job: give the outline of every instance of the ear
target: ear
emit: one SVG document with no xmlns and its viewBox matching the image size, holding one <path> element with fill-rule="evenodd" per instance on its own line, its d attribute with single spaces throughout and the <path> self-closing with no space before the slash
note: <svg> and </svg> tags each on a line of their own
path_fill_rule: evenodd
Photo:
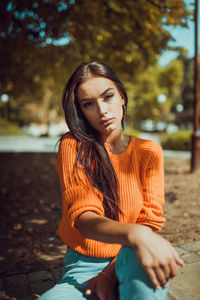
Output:
<svg viewBox="0 0 200 300">
<path fill-rule="evenodd" d="M 122 107 L 125 103 L 125 100 L 121 97 L 121 101 Z"/>
</svg>

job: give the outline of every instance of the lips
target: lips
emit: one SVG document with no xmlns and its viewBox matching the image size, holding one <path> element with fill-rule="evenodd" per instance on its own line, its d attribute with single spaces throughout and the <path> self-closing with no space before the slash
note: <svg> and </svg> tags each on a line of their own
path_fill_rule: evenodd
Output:
<svg viewBox="0 0 200 300">
<path fill-rule="evenodd" d="M 103 119 L 100 121 L 100 125 L 101 124 L 105 126 L 111 124 L 113 119 L 115 118 L 109 118 L 107 119 Z"/>
</svg>

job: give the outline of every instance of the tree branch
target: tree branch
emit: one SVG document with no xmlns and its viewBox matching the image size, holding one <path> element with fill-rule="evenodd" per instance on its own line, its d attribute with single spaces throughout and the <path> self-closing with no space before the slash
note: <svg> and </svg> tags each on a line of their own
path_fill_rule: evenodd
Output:
<svg viewBox="0 0 200 300">
<path fill-rule="evenodd" d="M 152 0 L 146 0 L 146 1 L 155 6 L 159 8 L 160 9 L 166 9 L 175 10 L 178 8 L 174 6 L 173 7 L 169 7 L 164 5 L 159 5 L 161 4 L 156 3 Z"/>
</svg>

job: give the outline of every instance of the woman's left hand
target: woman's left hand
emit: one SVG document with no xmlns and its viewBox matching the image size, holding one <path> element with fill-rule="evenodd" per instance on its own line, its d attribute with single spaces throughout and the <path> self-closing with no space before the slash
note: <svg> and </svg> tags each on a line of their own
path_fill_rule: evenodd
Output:
<svg viewBox="0 0 200 300">
<path fill-rule="evenodd" d="M 96 293 L 100 300 L 115 300 L 115 294 L 114 296 L 115 289 L 115 285 L 114 281 L 110 278 L 106 276 L 102 273 L 99 274 L 99 275 L 93 278 L 88 281 L 88 285 L 85 293 L 88 296 L 93 294 Z M 116 279 L 116 283 L 117 285 L 117 281 Z"/>
</svg>

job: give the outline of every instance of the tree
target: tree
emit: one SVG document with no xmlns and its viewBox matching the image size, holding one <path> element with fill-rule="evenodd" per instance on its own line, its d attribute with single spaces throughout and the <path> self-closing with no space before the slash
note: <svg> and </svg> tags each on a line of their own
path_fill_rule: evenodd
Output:
<svg viewBox="0 0 200 300">
<path fill-rule="evenodd" d="M 169 65 L 165 67 L 160 70 L 159 79 L 159 84 L 167 98 L 171 103 L 171 108 L 174 109 L 179 102 L 180 104 L 181 87 L 182 89 L 183 79 L 184 66 L 183 63 L 179 59 L 175 59 Z"/>
<path fill-rule="evenodd" d="M 1 18 L 0 31 L 0 93 L 7 93 L 10 97 L 23 105 L 24 101 L 35 101 L 42 98 L 42 93 L 46 84 L 50 84 L 51 88 L 57 90 L 59 86 L 58 79 L 63 83 L 63 78 L 67 78 L 74 67 L 84 60 L 97 59 L 108 64 L 116 70 L 124 80 L 131 80 L 140 72 L 155 62 L 164 49 L 169 49 L 168 42 L 172 38 L 168 31 L 162 26 L 171 24 L 183 26 L 187 26 L 187 18 L 190 14 L 183 0 L 166 0 L 161 2 L 157 0 L 110 0 L 106 1 L 102 0 L 91 1 L 87 0 L 40 0 L 33 0 L 27 1 L 12 0 L 8 1 L 1 1 L 0 18 Z M 51 96 L 55 99 L 55 91 Z"/>
<path fill-rule="evenodd" d="M 165 67 L 161 67 L 158 65 L 151 66 L 148 68 L 135 79 L 132 85 L 130 83 L 126 83 L 130 100 L 128 114 L 128 123 L 134 127 L 140 129 L 141 122 L 150 119 L 155 122 L 162 121 L 168 121 L 168 116 L 171 111 L 180 101 L 181 90 L 183 81 L 183 65 L 181 61 L 177 59 L 171 62 L 171 64 Z M 164 94 L 167 100 L 163 102 L 159 102 L 159 96 Z"/>
</svg>

